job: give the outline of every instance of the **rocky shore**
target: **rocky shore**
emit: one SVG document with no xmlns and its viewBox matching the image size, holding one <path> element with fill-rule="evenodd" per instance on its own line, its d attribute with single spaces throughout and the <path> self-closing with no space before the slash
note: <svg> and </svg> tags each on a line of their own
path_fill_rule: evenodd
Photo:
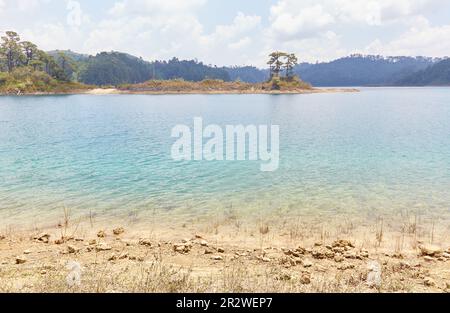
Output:
<svg viewBox="0 0 450 313">
<path fill-rule="evenodd" d="M 415 249 L 406 249 L 401 252 L 366 246 L 360 240 L 353 238 L 341 238 L 318 240 L 290 240 L 290 245 L 281 245 L 279 240 L 271 239 L 264 228 L 259 229 L 260 234 L 249 240 L 220 236 L 216 233 L 195 233 L 187 229 L 171 236 L 153 231 L 149 233 L 135 231 L 122 227 L 84 231 L 74 234 L 60 227 L 49 231 L 0 235 L 0 292 L 450 292 L 450 246 L 428 244 L 419 240 Z"/>
</svg>

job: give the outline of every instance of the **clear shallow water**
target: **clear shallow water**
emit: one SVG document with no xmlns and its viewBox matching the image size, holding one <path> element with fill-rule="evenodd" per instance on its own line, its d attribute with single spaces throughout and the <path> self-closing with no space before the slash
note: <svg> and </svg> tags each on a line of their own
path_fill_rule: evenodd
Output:
<svg viewBox="0 0 450 313">
<path fill-rule="evenodd" d="M 369 88 L 357 93 L 270 96 L 266 95 L 106 96 L 68 96 L 0 97 L 0 225 L 30 222 L 39 223 L 60 215 L 65 205 L 78 214 L 88 214 L 90 210 L 100 215 L 145 217 L 150 215 L 185 216 L 200 216 L 232 209 L 243 214 L 286 213 L 310 214 L 333 213 L 359 213 L 370 215 L 407 210 L 419 210 L 441 215 L 450 213 L 450 89 L 442 88 Z M 196 116 L 204 117 L 204 124 L 275 124 L 280 125 L 280 169 L 275 172 L 260 172 L 259 162 L 176 162 L 171 160 L 170 150 L 174 140 L 170 136 L 172 127 L 178 124 L 192 125 Z"/>
</svg>

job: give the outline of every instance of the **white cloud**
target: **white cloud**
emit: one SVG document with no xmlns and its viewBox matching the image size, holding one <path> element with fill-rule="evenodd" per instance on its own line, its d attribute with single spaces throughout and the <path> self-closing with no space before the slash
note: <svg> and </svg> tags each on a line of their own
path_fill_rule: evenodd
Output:
<svg viewBox="0 0 450 313">
<path fill-rule="evenodd" d="M 318 4 L 306 7 L 292 5 L 291 1 L 280 1 L 277 5 L 272 7 L 270 19 L 272 23 L 271 26 L 271 31 L 273 32 L 273 36 L 281 37 L 288 40 L 297 37 L 295 36 L 308 37 L 316 35 L 318 31 L 320 31 L 334 23 L 335 21 L 334 17 L 329 13 L 320 5 Z"/>
<path fill-rule="evenodd" d="M 444 57 L 450 55 L 450 41 L 447 39 L 450 38 L 450 25 L 434 26 L 434 27 L 422 20 L 418 25 L 411 28 L 399 37 L 388 42 L 384 42 L 379 39 L 375 40 L 364 49 L 365 53 L 391 55 L 401 55 L 416 56 L 420 55 L 425 56 L 433 56 Z"/>
<path fill-rule="evenodd" d="M 18 9 L 22 11 L 33 10 L 37 8 L 42 5 L 45 5 L 51 2 L 51 0 L 16 0 L 15 3 L 17 5 Z"/>
<path fill-rule="evenodd" d="M 115 3 L 114 5 L 109 11 L 110 14 L 115 15 L 133 14 L 140 15 L 146 14 L 155 15 L 162 13 L 169 13 L 169 14 L 188 11 L 199 7 L 205 4 L 206 0 L 137 0 L 124 0 Z"/>
<path fill-rule="evenodd" d="M 65 0 L 65 5 L 56 5 L 54 0 L 0 0 L 0 29 L 13 29 L 19 32 L 23 39 L 34 41 L 43 49 L 70 49 L 81 52 L 94 54 L 103 51 L 117 50 L 141 56 L 146 59 L 167 59 L 175 56 L 182 59 L 196 58 L 207 63 L 220 65 L 251 64 L 263 67 L 270 52 L 274 50 L 284 50 L 298 54 L 300 61 L 329 60 L 356 52 L 383 54 L 397 54 L 441 56 L 447 54 L 450 49 L 448 41 L 450 21 L 442 20 L 442 16 L 435 18 L 436 12 L 450 10 L 450 2 L 439 0 L 274 0 L 272 6 L 256 7 L 254 13 L 243 13 L 238 11 L 224 23 L 216 23 L 213 15 L 221 12 L 208 12 L 208 0 L 117 0 L 102 12 L 95 8 L 86 0 Z M 266 10 L 268 18 L 263 20 L 261 10 Z"/>
</svg>

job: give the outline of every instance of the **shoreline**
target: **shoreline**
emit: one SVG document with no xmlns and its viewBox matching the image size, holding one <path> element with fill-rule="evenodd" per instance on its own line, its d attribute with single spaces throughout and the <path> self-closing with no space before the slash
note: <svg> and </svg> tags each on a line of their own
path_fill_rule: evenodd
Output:
<svg viewBox="0 0 450 313">
<path fill-rule="evenodd" d="M 80 95 L 256 95 L 260 94 L 275 95 L 317 94 L 320 93 L 347 93 L 360 92 L 360 90 L 353 88 L 327 88 L 321 89 L 317 88 L 309 89 L 303 89 L 279 91 L 271 90 L 261 90 L 257 89 L 253 90 L 206 90 L 176 91 L 178 90 L 170 91 L 144 91 L 122 90 L 115 88 L 93 88 L 95 89 L 73 91 L 69 92 L 36 92 L 15 94 L 5 93 L 0 93 L 0 96 L 35 96 Z"/>
<path fill-rule="evenodd" d="M 20 231 L 10 230 L 0 232 L 0 291 L 7 292 L 220 292 L 336 292 L 340 293 L 357 292 L 371 293 L 386 292 L 450 292 L 450 243 L 448 239 L 448 228 L 444 225 L 431 225 L 424 221 L 416 225 L 414 231 L 400 232 L 401 225 L 398 221 L 382 224 L 362 218 L 349 220 L 345 217 L 333 219 L 306 218 L 278 220 L 268 219 L 256 221 L 221 217 L 211 221 L 195 221 L 179 224 L 170 221 L 165 225 L 156 220 L 138 225 L 131 223 L 115 221 L 79 221 L 67 219 L 57 226 Z M 66 279 L 72 270 L 66 266 L 79 263 L 81 280 L 79 285 L 69 286 Z M 433 227 L 433 236 L 429 236 L 430 227 Z"/>
</svg>

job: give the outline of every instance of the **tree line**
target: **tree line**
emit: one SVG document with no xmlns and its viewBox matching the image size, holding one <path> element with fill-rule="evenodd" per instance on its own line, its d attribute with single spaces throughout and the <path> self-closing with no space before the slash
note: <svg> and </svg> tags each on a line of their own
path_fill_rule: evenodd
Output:
<svg viewBox="0 0 450 313">
<path fill-rule="evenodd" d="M 11 73 L 16 69 L 22 67 L 29 67 L 36 71 L 42 71 L 59 80 L 67 81 L 71 78 L 67 75 L 66 71 L 73 66 L 72 61 L 63 55 L 60 56 L 61 66 L 54 58 L 38 48 L 35 44 L 29 41 L 22 41 L 18 33 L 11 31 L 7 31 L 4 36 L 1 37 L 0 46 L 0 71 Z"/>
</svg>

